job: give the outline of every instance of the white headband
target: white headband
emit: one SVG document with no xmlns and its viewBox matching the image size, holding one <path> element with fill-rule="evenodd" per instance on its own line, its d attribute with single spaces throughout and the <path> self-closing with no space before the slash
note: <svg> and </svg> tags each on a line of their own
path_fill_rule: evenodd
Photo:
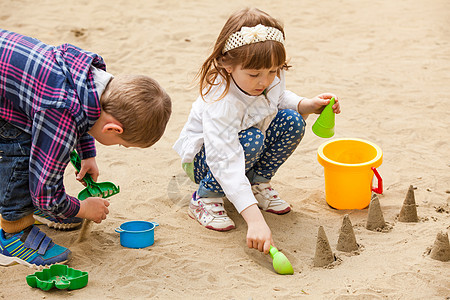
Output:
<svg viewBox="0 0 450 300">
<path fill-rule="evenodd" d="M 246 45 L 259 42 L 263 42 L 268 40 L 277 41 L 284 45 L 284 40 L 283 33 L 278 29 L 273 27 L 269 27 L 259 24 L 253 27 L 242 27 L 240 31 L 234 33 L 228 38 L 222 51 L 223 54 L 230 50 Z"/>
</svg>

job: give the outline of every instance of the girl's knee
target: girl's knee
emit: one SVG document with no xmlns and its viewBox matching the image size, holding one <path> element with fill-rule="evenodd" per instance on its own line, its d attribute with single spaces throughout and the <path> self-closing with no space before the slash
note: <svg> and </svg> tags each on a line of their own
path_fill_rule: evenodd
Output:
<svg viewBox="0 0 450 300">
<path fill-rule="evenodd" d="M 303 135 L 305 131 L 306 123 L 303 118 L 298 112 L 291 109 L 284 109 L 286 110 L 282 110 L 282 114 L 286 123 L 286 130 L 292 132 L 301 136 L 303 136 Z"/>
<path fill-rule="evenodd" d="M 239 136 L 240 142 L 246 154 L 253 153 L 257 153 L 261 151 L 263 147 L 264 143 L 264 134 L 258 129 L 254 127 L 252 127 L 247 129 L 240 132 Z"/>
</svg>

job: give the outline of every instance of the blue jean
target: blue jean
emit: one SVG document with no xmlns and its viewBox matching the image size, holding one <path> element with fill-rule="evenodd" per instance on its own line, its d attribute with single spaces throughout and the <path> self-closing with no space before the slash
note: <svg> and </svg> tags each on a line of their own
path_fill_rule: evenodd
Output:
<svg viewBox="0 0 450 300">
<path fill-rule="evenodd" d="M 295 150 L 303 137 L 305 130 L 305 122 L 299 113 L 293 110 L 285 109 L 278 112 L 266 131 L 265 136 L 259 129 L 252 127 L 242 131 L 239 134 L 239 139 L 244 151 L 245 159 L 245 169 L 246 175 L 251 184 L 256 183 L 269 182 L 279 168 Z M 214 177 L 207 164 L 204 145 L 194 159 L 194 168 L 195 182 L 199 184 L 197 193 L 199 197 L 223 197 L 224 193 L 221 187 Z"/>
<path fill-rule="evenodd" d="M 3 219 L 10 221 L 15 221 L 33 213 L 34 208 L 29 188 L 29 160 L 31 148 L 31 135 L 21 130 L 0 118 L 0 206 L 0 213 Z"/>
</svg>

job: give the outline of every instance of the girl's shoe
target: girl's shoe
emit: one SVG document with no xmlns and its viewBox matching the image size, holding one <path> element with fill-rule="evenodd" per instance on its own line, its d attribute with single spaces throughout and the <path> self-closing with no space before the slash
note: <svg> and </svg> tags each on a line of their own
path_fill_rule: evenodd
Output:
<svg viewBox="0 0 450 300">
<path fill-rule="evenodd" d="M 38 227 L 33 225 L 32 227 L 13 235 L 12 237 L 6 238 L 3 230 L 0 230 L 0 266 L 7 266 L 18 263 L 30 267 L 38 267 L 67 262 L 71 257 L 71 251 L 64 247 L 55 244 L 44 232 L 40 231 Z"/>
<path fill-rule="evenodd" d="M 232 219 L 229 218 L 223 206 L 224 203 L 222 198 L 198 198 L 196 192 L 194 192 L 188 208 L 188 213 L 191 218 L 195 219 L 202 225 L 209 229 L 220 231 L 227 231 L 235 228 L 235 225 Z"/>
<path fill-rule="evenodd" d="M 252 185 L 252 190 L 254 195 L 258 202 L 258 207 L 264 211 L 276 214 L 284 214 L 288 213 L 291 209 L 289 204 L 280 198 L 278 192 L 271 187 L 270 183 L 256 183 Z"/>
<path fill-rule="evenodd" d="M 64 221 L 59 221 L 52 217 L 46 214 L 38 209 L 37 208 L 34 212 L 35 224 L 44 224 L 51 228 L 53 228 L 59 230 L 69 230 L 74 229 L 79 226 L 80 226 L 83 220 L 83 219 L 76 217 L 69 218 L 62 220 Z"/>
</svg>

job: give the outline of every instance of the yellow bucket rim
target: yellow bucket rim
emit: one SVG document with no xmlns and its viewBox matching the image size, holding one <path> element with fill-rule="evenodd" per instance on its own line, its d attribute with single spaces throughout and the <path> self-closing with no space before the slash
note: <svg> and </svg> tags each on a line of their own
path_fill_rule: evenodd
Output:
<svg viewBox="0 0 450 300">
<path fill-rule="evenodd" d="M 320 145 L 318 149 L 318 155 L 319 161 L 323 166 L 322 162 L 326 162 L 330 164 L 335 165 L 349 167 L 355 167 L 374 166 L 378 167 L 381 163 L 380 160 L 382 159 L 383 153 L 380 147 L 373 143 L 367 140 L 356 138 L 338 138 L 326 142 Z M 352 164 L 337 162 L 326 157 L 323 151 L 325 147 L 329 144 L 343 140 L 348 141 L 355 141 L 362 142 L 368 144 L 374 148 L 375 148 L 377 153 L 375 157 L 371 160 L 366 162 L 360 163 Z M 380 163 L 377 165 L 378 161 Z"/>
</svg>

